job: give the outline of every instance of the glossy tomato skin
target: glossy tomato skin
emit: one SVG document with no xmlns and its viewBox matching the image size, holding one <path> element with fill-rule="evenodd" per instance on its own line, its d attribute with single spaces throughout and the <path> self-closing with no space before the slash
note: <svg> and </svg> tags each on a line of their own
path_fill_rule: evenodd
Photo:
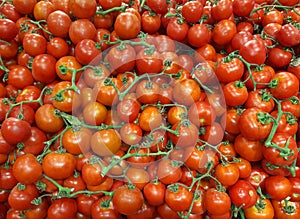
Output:
<svg viewBox="0 0 300 219">
<path fill-rule="evenodd" d="M 55 218 L 59 219 L 68 218 L 75 218 L 77 210 L 77 204 L 75 200 L 70 198 L 62 198 L 60 199 L 55 199 L 51 204 L 48 209 L 47 214 L 49 219 L 53 219 Z"/>
<path fill-rule="evenodd" d="M 284 72 L 286 71 L 282 72 L 276 73 L 272 79 L 272 83 L 274 83 L 274 86 L 271 87 L 270 90 L 273 96 L 279 99 L 285 99 L 289 98 L 293 96 L 297 96 L 299 89 L 299 81 L 295 75 L 289 72 Z"/>
<path fill-rule="evenodd" d="M 236 205 L 236 206 L 240 206 L 243 208 L 247 208 L 252 207 L 256 203 L 258 195 L 255 189 L 248 181 L 244 180 L 238 180 L 234 185 L 229 188 L 229 193 L 232 203 Z"/>
<path fill-rule="evenodd" d="M 186 188 L 182 186 L 176 186 L 176 184 L 173 188 L 171 187 L 168 188 L 165 193 L 165 201 L 166 203 L 172 210 L 177 211 L 183 211 L 188 210 L 192 202 L 193 198 L 193 194 Z"/>
<path fill-rule="evenodd" d="M 266 113 L 265 112 L 255 107 L 251 107 L 251 108 L 246 109 L 242 114 L 238 122 L 238 125 L 240 129 L 243 136 L 249 140 L 259 140 L 267 138 L 271 130 L 272 124 L 270 121 L 260 121 L 259 122 L 258 117 L 263 115 Z"/>
<path fill-rule="evenodd" d="M 38 190 L 35 185 L 36 184 L 29 184 L 24 186 L 26 188 L 21 188 L 23 187 L 22 185 L 18 184 L 11 190 L 11 192 L 8 198 L 8 202 L 11 207 L 17 210 L 27 210 L 33 207 L 34 206 L 31 202 L 31 201 L 39 196 L 39 194 Z"/>
<path fill-rule="evenodd" d="M 249 208 L 244 209 L 244 212 L 247 219 L 269 219 L 274 218 L 274 209 L 270 200 L 268 199 L 260 199 L 260 197 L 255 205 Z M 261 208 L 257 207 L 261 204 L 263 207 Z"/>
<path fill-rule="evenodd" d="M 30 124 L 27 122 L 23 120 L 16 118 L 10 117 L 6 119 L 5 119 L 3 123 L 2 122 L 1 131 L 2 135 L 6 142 L 13 145 L 26 140 L 30 137 L 31 131 Z"/>
<path fill-rule="evenodd" d="M 277 200 L 280 201 L 286 198 L 291 195 L 292 191 L 292 185 L 289 180 L 288 178 L 281 176 L 268 176 L 270 177 L 266 178 L 265 183 L 266 190 L 273 200 Z"/>
<path fill-rule="evenodd" d="M 254 64 L 263 64 L 266 60 L 266 54 L 267 52 L 264 43 L 260 40 L 256 40 L 254 39 L 247 42 L 243 45 L 241 47 L 239 51 L 239 54 L 247 61 Z"/>
<path fill-rule="evenodd" d="M 74 156 L 68 153 L 51 152 L 45 156 L 42 163 L 43 172 L 48 176 L 54 179 L 64 179 L 72 175 L 76 165 L 76 160 Z"/>
<path fill-rule="evenodd" d="M 283 133 L 276 133 L 272 139 L 271 141 L 271 145 L 265 145 L 263 148 L 263 154 L 265 159 L 271 163 L 275 165 L 283 166 L 286 165 L 290 165 L 296 160 L 298 155 L 298 151 L 296 142 L 293 138 L 293 137 L 287 134 Z M 281 153 L 279 149 L 275 149 L 275 148 L 271 146 L 273 144 L 277 145 L 280 149 L 286 147 L 289 152 L 281 155 L 279 154 Z"/>
<path fill-rule="evenodd" d="M 146 199 L 148 203 L 154 206 L 158 206 L 163 204 L 164 202 L 165 193 L 166 189 L 165 185 L 161 183 L 160 183 L 151 182 L 147 183 L 143 189 L 145 199 Z"/>
<path fill-rule="evenodd" d="M 123 186 L 118 188 L 115 192 L 112 201 L 114 206 L 117 211 L 125 215 L 129 215 L 137 213 L 142 207 L 144 198 L 143 197 L 142 193 L 139 189 L 135 187 L 131 188 L 131 186 L 125 185 Z"/>
<path fill-rule="evenodd" d="M 300 214 L 299 207 L 300 203 L 299 202 L 295 202 L 289 201 L 285 202 L 285 200 L 280 201 L 274 200 L 272 200 L 272 204 L 274 208 L 275 216 L 276 218 L 281 219 L 294 219 L 299 218 Z"/>
<path fill-rule="evenodd" d="M 209 188 L 204 194 L 204 205 L 208 212 L 208 213 L 220 215 L 227 213 L 230 209 L 231 203 L 229 195 L 225 192 L 218 191 L 214 188 Z"/>
<path fill-rule="evenodd" d="M 17 180 L 22 183 L 27 185 L 35 182 L 42 177 L 42 169 L 41 164 L 37 161 L 35 156 L 31 154 L 25 154 L 17 158 L 13 166 L 13 173 Z"/>
</svg>

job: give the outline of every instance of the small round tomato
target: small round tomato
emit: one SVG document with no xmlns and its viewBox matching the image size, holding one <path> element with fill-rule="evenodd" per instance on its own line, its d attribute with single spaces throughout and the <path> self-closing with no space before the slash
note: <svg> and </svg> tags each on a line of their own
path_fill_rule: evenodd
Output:
<svg viewBox="0 0 300 219">
<path fill-rule="evenodd" d="M 258 40 L 254 39 L 250 40 L 240 47 L 239 53 L 244 59 L 250 63 L 255 64 L 261 65 L 262 63 L 263 65 L 266 60 L 266 56 L 267 52 L 264 44 L 262 40 Z"/>
<path fill-rule="evenodd" d="M 211 188 L 204 192 L 204 205 L 208 212 L 208 213 L 212 214 L 221 215 L 227 213 L 230 209 L 231 203 L 229 195 L 225 192 L 219 191 L 214 188 Z"/>
<path fill-rule="evenodd" d="M 268 118 L 268 115 L 263 111 L 258 108 L 254 107 L 252 107 L 247 109 L 242 113 L 238 122 L 238 125 L 240 129 L 243 136 L 249 140 L 253 140 L 253 141 L 267 138 L 271 130 L 272 124 Z"/>
<path fill-rule="evenodd" d="M 157 176 L 161 182 L 167 185 L 168 184 L 176 183 L 177 182 L 181 179 L 182 175 L 182 171 L 180 167 L 176 162 L 166 158 L 159 161 L 157 169 Z"/>
<path fill-rule="evenodd" d="M 32 75 L 35 81 L 43 83 L 50 83 L 54 81 L 56 77 L 55 67 L 56 61 L 56 60 L 52 55 L 48 54 L 41 54 L 34 57 L 32 64 Z"/>
<path fill-rule="evenodd" d="M 13 208 L 17 210 L 27 210 L 33 207 L 35 206 L 30 202 L 32 201 L 39 196 L 39 192 L 35 185 L 36 184 L 21 185 L 23 184 L 17 184 L 11 191 L 8 198 L 8 204 L 9 204 L 11 208 Z"/>
<path fill-rule="evenodd" d="M 1 131 L 2 135 L 6 142 L 13 145 L 24 141 L 28 139 L 30 137 L 31 133 L 31 129 L 30 124 L 26 121 L 17 118 L 11 117 L 9 117 L 3 121 L 1 128 Z"/>
<path fill-rule="evenodd" d="M 164 184 L 157 182 L 158 183 L 152 182 L 150 182 L 146 184 L 143 189 L 144 196 L 147 201 L 150 205 L 157 206 L 162 205 L 164 202 L 164 200 L 166 188 Z"/>
<path fill-rule="evenodd" d="M 283 166 L 286 165 L 290 165 L 296 160 L 298 155 L 298 151 L 297 144 L 293 137 L 285 133 L 276 133 L 269 144 L 265 144 L 263 148 L 263 154 L 265 159 L 269 162 L 275 165 Z"/>
<path fill-rule="evenodd" d="M 72 22 L 70 16 L 65 12 L 61 10 L 55 10 L 55 11 L 49 14 L 47 18 L 47 25 L 49 30 L 55 37 L 59 37 L 63 38 L 67 36 L 68 34 L 69 29 Z"/>
<path fill-rule="evenodd" d="M 212 32 L 212 40 L 219 45 L 224 45 L 230 43 L 233 37 L 237 32 L 236 26 L 234 22 L 227 19 L 223 19 L 217 23 Z"/>
<path fill-rule="evenodd" d="M 186 188 L 180 185 L 175 184 L 167 188 L 165 195 L 165 201 L 168 206 L 174 211 L 183 211 L 188 210 L 192 202 L 193 198 L 193 194 Z"/>
<path fill-rule="evenodd" d="M 225 186 L 230 186 L 234 184 L 238 181 L 239 177 L 239 170 L 237 166 L 231 163 L 227 163 L 229 164 L 218 164 L 215 169 L 215 177 Z"/>
<path fill-rule="evenodd" d="M 137 213 L 142 207 L 144 199 L 141 190 L 136 187 L 132 185 L 126 185 L 118 188 L 116 190 L 113 196 L 112 201 L 113 204 L 115 209 L 120 213 L 126 215 L 131 215 Z"/>
<path fill-rule="evenodd" d="M 276 73 L 272 79 L 269 86 L 270 86 L 270 91 L 273 96 L 278 99 L 285 99 L 289 98 L 293 96 L 297 96 L 299 91 L 299 81 L 297 77 L 293 74 L 292 73 L 283 71 L 283 72 Z"/>
<path fill-rule="evenodd" d="M 55 199 L 48 208 L 47 215 L 49 219 L 58 219 L 71 218 L 75 218 L 77 210 L 77 204 L 75 200 L 70 198 L 62 198 L 58 199 Z"/>
<path fill-rule="evenodd" d="M 265 179 L 265 187 L 266 191 L 271 197 L 274 200 L 280 201 L 286 198 L 292 194 L 292 185 L 289 180 L 288 178 L 281 176 L 270 176 Z"/>
<path fill-rule="evenodd" d="M 121 39 L 132 39 L 136 38 L 139 33 L 141 29 L 141 24 L 139 19 L 135 14 L 128 12 L 123 12 L 118 15 L 115 21 L 114 26 L 116 33 Z"/>
<path fill-rule="evenodd" d="M 120 135 L 116 130 L 112 129 L 108 129 L 104 130 L 101 130 L 94 133 L 91 139 L 91 147 L 94 153 L 95 153 L 100 156 L 110 156 L 114 154 L 120 149 L 121 145 L 121 140 Z"/>
<path fill-rule="evenodd" d="M 53 151 L 46 155 L 43 160 L 42 165 L 43 172 L 48 176 L 56 180 L 68 178 L 69 176 L 73 175 L 76 164 L 76 160 L 74 156 L 72 154 L 68 153 L 60 153 Z"/>
<path fill-rule="evenodd" d="M 34 155 L 30 154 L 24 154 L 16 159 L 12 169 L 14 175 L 18 181 L 22 183 L 27 185 L 35 182 L 42 177 L 42 167 L 40 163 L 39 163 Z"/>
<path fill-rule="evenodd" d="M 258 197 L 257 193 L 255 189 L 248 181 L 244 180 L 238 180 L 234 185 L 229 188 L 229 193 L 232 203 L 239 207 L 240 207 L 244 208 L 242 209 L 249 208 L 255 205 L 256 202 Z"/>
<path fill-rule="evenodd" d="M 247 219 L 269 219 L 274 218 L 274 209 L 270 200 L 268 199 L 264 199 L 258 198 L 257 203 L 253 206 L 249 208 L 244 209 L 244 213 Z"/>
</svg>

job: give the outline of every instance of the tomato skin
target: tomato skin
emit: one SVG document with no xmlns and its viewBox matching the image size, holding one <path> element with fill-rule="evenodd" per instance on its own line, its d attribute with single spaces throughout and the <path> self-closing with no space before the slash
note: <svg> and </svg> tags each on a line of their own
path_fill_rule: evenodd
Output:
<svg viewBox="0 0 300 219">
<path fill-rule="evenodd" d="M 212 32 L 212 40 L 219 45 L 224 45 L 230 43 L 230 42 L 233 37 L 237 32 L 235 23 L 234 22 L 227 19 L 223 19 L 217 23 Z"/>
<path fill-rule="evenodd" d="M 38 190 L 35 185 L 36 184 L 27 184 L 23 190 L 23 188 L 19 188 L 19 186 L 17 185 L 12 189 L 10 194 L 8 198 L 8 204 L 13 208 L 17 210 L 27 210 L 33 207 L 34 206 L 31 202 L 33 199 L 38 198 L 39 194 Z"/>
<path fill-rule="evenodd" d="M 179 134 L 180 135 L 174 135 L 176 134 L 169 133 L 168 138 L 173 142 L 174 146 L 179 147 L 183 147 L 183 148 L 195 146 L 197 142 L 198 138 L 198 130 L 196 126 L 196 125 L 187 121 L 187 124 L 179 122 L 175 123 L 172 127 L 172 130 L 175 131 L 177 130 Z"/>
<path fill-rule="evenodd" d="M 229 195 L 225 192 L 218 191 L 214 188 L 211 188 L 204 192 L 204 205 L 208 212 L 209 213 L 213 214 L 220 215 L 227 213 L 230 209 L 231 203 Z"/>
<path fill-rule="evenodd" d="M 180 167 L 176 166 L 176 162 L 173 161 L 169 159 L 162 159 L 158 164 L 157 171 L 157 175 L 162 183 L 166 185 L 178 182 L 181 179 L 182 175 L 182 171 Z"/>
<path fill-rule="evenodd" d="M 237 206 L 242 206 L 242 208 L 247 208 L 252 207 L 256 203 L 258 195 L 255 189 L 248 181 L 244 180 L 238 180 L 234 185 L 229 188 L 229 193 L 232 203 L 236 205 Z"/>
<path fill-rule="evenodd" d="M 285 99 L 289 98 L 293 96 L 297 96 L 297 95 L 299 91 L 299 81 L 295 75 L 289 72 L 287 72 L 283 71 L 285 72 L 280 72 L 276 73 L 272 79 L 272 82 L 270 83 L 275 83 L 275 86 L 270 88 L 270 91 L 273 96 L 278 99 Z"/>
<path fill-rule="evenodd" d="M 246 87 L 243 82 L 235 81 L 231 81 L 233 82 L 230 82 L 223 87 L 223 91 L 226 103 L 228 105 L 233 107 L 234 106 L 242 105 L 243 104 L 247 101 L 248 97 L 248 92 Z"/>
<path fill-rule="evenodd" d="M 271 130 L 272 124 L 266 120 L 265 124 L 264 124 L 257 120 L 259 115 L 264 113 L 265 112 L 255 107 L 252 107 L 247 109 L 242 113 L 240 118 L 238 122 L 238 125 L 240 129 L 243 136 L 249 140 L 258 140 L 267 138 Z"/>
<path fill-rule="evenodd" d="M 258 198 L 256 205 L 253 206 L 249 208 L 244 209 L 244 212 L 247 219 L 273 219 L 274 217 L 274 209 L 270 200 L 268 199 L 262 199 Z M 256 206 L 260 203 L 261 203 L 265 206 L 261 209 Z"/>
<path fill-rule="evenodd" d="M 58 116 L 56 110 L 52 104 L 44 104 L 44 105 L 37 109 L 36 113 L 35 114 L 35 120 L 37 127 L 46 132 L 53 133 L 57 132 L 64 127 L 64 122 L 62 118 Z"/>
<path fill-rule="evenodd" d="M 90 20 L 86 19 L 79 19 L 77 20 L 72 22 L 69 28 L 69 31 L 68 31 L 71 41 L 75 44 L 79 43 L 81 40 L 86 39 L 94 39 L 94 38 L 96 35 L 96 29 L 92 22 Z"/>
<path fill-rule="evenodd" d="M 60 154 L 60 153 L 53 151 L 55 152 L 51 152 L 44 157 L 42 164 L 43 172 L 48 176 L 54 179 L 63 179 L 67 178 L 72 175 L 76 165 L 76 160 L 74 156 L 69 153 Z"/>
<path fill-rule="evenodd" d="M 56 61 L 54 57 L 52 55 L 48 54 L 41 54 L 34 57 L 32 64 L 32 75 L 35 81 L 37 81 L 43 83 L 50 83 L 54 81 L 56 77 L 55 66 Z"/>
<path fill-rule="evenodd" d="M 30 124 L 26 121 L 17 118 L 11 117 L 9 117 L 3 121 L 1 128 L 1 131 L 2 135 L 6 142 L 13 145 L 24 141 L 28 139 L 30 137 L 31 131 Z"/>
<path fill-rule="evenodd" d="M 250 91 L 248 97 L 247 101 L 245 103 L 245 107 L 247 108 L 256 107 L 261 109 L 266 112 L 270 113 L 274 108 L 275 107 L 275 103 L 268 92 L 269 91 L 254 90 L 256 91 Z"/>
<path fill-rule="evenodd" d="M 35 156 L 31 154 L 24 154 L 16 159 L 12 169 L 14 175 L 18 181 L 22 183 L 27 185 L 35 182 L 42 177 L 42 168 L 39 162 L 37 161 Z"/>
<path fill-rule="evenodd" d="M 292 53 L 284 50 L 281 48 L 276 47 L 271 49 L 270 50 L 268 54 L 268 61 L 272 67 L 277 68 L 277 69 L 284 68 L 291 62 L 292 58 Z"/>
<path fill-rule="evenodd" d="M 240 47 L 239 53 L 244 59 L 250 63 L 261 65 L 262 64 L 266 61 L 266 49 L 264 44 L 261 40 L 257 40 L 253 39 L 254 40 L 250 40 Z"/>
<path fill-rule="evenodd" d="M 181 81 L 177 83 L 176 83 L 173 89 L 173 99 L 180 104 L 187 105 L 185 106 L 190 106 L 194 103 L 200 99 L 201 91 L 201 89 L 199 85 L 195 80 L 191 79 L 185 79 Z"/>
<path fill-rule="evenodd" d="M 147 183 L 143 189 L 144 196 L 147 201 L 150 205 L 157 206 L 162 205 L 164 202 L 164 200 L 166 189 L 165 185 L 161 183 L 150 182 L 148 183 Z"/>
<path fill-rule="evenodd" d="M 216 75 L 220 81 L 220 82 L 227 83 L 231 82 L 232 81 L 240 80 L 244 72 L 244 66 L 242 62 L 237 58 L 234 58 L 229 61 L 222 60 L 216 64 L 215 71 Z"/>
<path fill-rule="evenodd" d="M 293 137 L 285 133 L 276 133 L 272 139 L 271 142 L 271 146 L 267 145 L 266 144 L 263 148 L 263 154 L 265 159 L 269 162 L 275 165 L 283 166 L 286 165 L 290 165 L 297 159 L 298 153 L 297 144 Z M 276 149 L 272 147 L 272 143 L 280 147 L 278 148 L 284 148 L 286 147 L 290 151 L 289 155 L 283 154 L 282 156 L 280 150 Z"/>
<path fill-rule="evenodd" d="M 91 139 L 91 147 L 94 152 L 98 155 L 101 156 L 111 156 L 117 152 L 120 149 L 121 145 L 121 139 L 120 135 L 116 130 L 112 129 L 108 129 L 106 130 L 101 130 L 97 132 L 94 133 Z"/>
<path fill-rule="evenodd" d="M 20 65 L 16 65 L 12 67 L 11 68 L 8 74 L 8 79 L 7 83 L 10 84 L 19 89 L 23 89 L 25 87 L 33 84 L 33 78 L 30 70 L 26 67 Z"/>
<path fill-rule="evenodd" d="M 210 42 L 211 40 L 211 31 L 203 24 L 196 24 L 189 28 L 187 35 L 188 41 L 190 45 L 196 47 L 200 47 Z"/>
<path fill-rule="evenodd" d="M 298 45 L 299 45 L 300 41 L 299 31 L 296 27 L 289 23 L 283 25 L 276 35 L 276 37 L 280 44 L 284 46 L 291 47 Z"/>
<path fill-rule="evenodd" d="M 239 170 L 237 166 L 233 164 L 230 163 L 226 165 L 218 164 L 215 169 L 215 175 L 218 180 L 225 186 L 229 186 L 233 185 L 238 181 L 239 177 Z"/>
<path fill-rule="evenodd" d="M 300 214 L 299 208 L 300 210 L 300 204 L 299 202 L 295 202 L 289 201 L 285 202 L 285 200 L 280 201 L 274 200 L 272 200 L 272 204 L 274 209 L 275 214 L 275 218 L 280 219 L 295 219 L 299 218 Z M 292 208 L 292 210 L 286 210 L 289 209 Z"/>
<path fill-rule="evenodd" d="M 141 29 L 141 24 L 139 19 L 135 14 L 128 12 L 123 12 L 118 15 L 115 22 L 114 27 L 115 30 L 117 35 L 122 39 L 126 40 L 127 39 L 133 39 L 137 36 Z"/>
<path fill-rule="evenodd" d="M 116 190 L 112 199 L 112 203 L 113 203 L 115 209 L 120 213 L 126 215 L 131 215 L 136 213 L 142 208 L 144 199 L 141 190 L 135 187 L 131 188 L 131 186 L 127 185 L 125 185 L 120 187 Z"/>
<path fill-rule="evenodd" d="M 280 201 L 286 198 L 291 195 L 292 191 L 292 185 L 289 180 L 285 177 L 281 176 L 270 176 L 266 178 L 265 183 L 265 187 L 267 192 L 271 197 L 274 200 Z"/>
<path fill-rule="evenodd" d="M 77 204 L 75 200 L 70 198 L 61 198 L 59 199 L 55 199 L 49 207 L 47 213 L 49 219 L 54 219 L 75 218 L 77 210 Z"/>
</svg>

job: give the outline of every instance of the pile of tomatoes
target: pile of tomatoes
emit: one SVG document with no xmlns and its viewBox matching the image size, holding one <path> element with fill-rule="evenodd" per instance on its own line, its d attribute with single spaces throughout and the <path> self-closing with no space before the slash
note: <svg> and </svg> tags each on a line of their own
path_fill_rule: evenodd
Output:
<svg viewBox="0 0 300 219">
<path fill-rule="evenodd" d="M 101 218 L 156 219 L 228 219 L 232 218 L 253 219 L 300 219 L 300 138 L 299 133 L 300 101 L 299 91 L 300 69 L 300 0 L 43 0 L 0 0 L 0 7 L 0 193 L 0 218 L 15 219 L 96 219 Z"/>
</svg>

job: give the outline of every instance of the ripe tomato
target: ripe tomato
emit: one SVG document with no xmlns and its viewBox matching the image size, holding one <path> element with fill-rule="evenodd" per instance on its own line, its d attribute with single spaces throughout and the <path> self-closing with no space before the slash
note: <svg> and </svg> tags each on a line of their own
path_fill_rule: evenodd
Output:
<svg viewBox="0 0 300 219">
<path fill-rule="evenodd" d="M 192 123 L 186 120 L 187 121 L 178 122 L 173 125 L 172 128 L 173 132 L 179 132 L 175 134 L 171 133 L 170 132 L 168 136 L 170 140 L 171 140 L 175 147 L 181 147 L 185 148 L 187 147 L 191 147 L 195 146 L 198 140 L 199 136 L 198 132 L 198 128 Z"/>
<path fill-rule="evenodd" d="M 255 189 L 248 181 L 244 180 L 238 180 L 234 185 L 229 188 L 229 193 L 232 203 L 240 207 L 240 206 L 245 209 L 245 208 L 249 208 L 255 205 L 256 202 L 258 197 L 257 193 Z"/>
<path fill-rule="evenodd" d="M 55 199 L 48 208 L 47 215 L 49 219 L 53 219 L 58 218 L 56 219 L 71 218 L 75 218 L 77 210 L 77 205 L 75 200 L 70 198 L 62 198 L 58 199 Z"/>
<path fill-rule="evenodd" d="M 227 213 L 230 209 L 231 203 L 229 195 L 225 192 L 219 191 L 214 188 L 211 188 L 204 192 L 204 205 L 208 212 L 208 213 L 212 214 L 221 215 Z"/>
<path fill-rule="evenodd" d="M 276 218 L 281 219 L 295 219 L 299 218 L 300 214 L 300 210 L 299 212 L 300 207 L 300 203 L 299 202 L 295 202 L 284 200 L 280 201 L 274 200 L 272 200 L 272 204 L 274 209 L 275 215 Z"/>
<path fill-rule="evenodd" d="M 72 42 L 75 44 L 79 43 L 81 40 L 86 39 L 94 39 L 94 38 L 96 35 L 96 29 L 92 22 L 90 20 L 86 19 L 79 19 L 74 21 L 70 24 L 68 31 L 69 35 L 69 36 Z"/>
<path fill-rule="evenodd" d="M 116 219 L 120 218 L 120 214 L 116 211 L 110 199 L 110 196 L 104 196 L 98 199 L 89 201 L 89 202 L 93 202 L 90 210 L 92 210 L 89 212 L 92 217 L 92 218 L 99 219 L 107 217 L 112 219 Z M 85 211 L 86 211 L 86 209 L 82 209 Z"/>
<path fill-rule="evenodd" d="M 168 206 L 174 211 L 183 211 L 188 210 L 192 202 L 193 198 L 193 193 L 191 192 L 186 188 L 180 185 L 176 185 L 176 184 L 168 188 L 165 193 L 165 201 Z"/>
<path fill-rule="evenodd" d="M 239 177 L 239 171 L 238 167 L 234 164 L 229 163 L 227 164 L 218 164 L 215 169 L 215 177 L 225 186 L 229 186 L 233 185 L 238 181 Z"/>
<path fill-rule="evenodd" d="M 143 189 L 144 196 L 147 201 L 150 205 L 157 206 L 162 205 L 164 202 L 165 193 L 166 189 L 165 185 L 159 182 L 150 182 L 146 184 Z"/>
<path fill-rule="evenodd" d="M 32 64 L 32 76 L 35 81 L 43 83 L 49 83 L 53 82 L 56 78 L 56 74 L 55 69 L 56 60 L 52 55 L 48 54 L 41 54 L 34 57 Z"/>
<path fill-rule="evenodd" d="M 271 197 L 274 200 L 280 201 L 286 198 L 291 195 L 292 191 L 292 185 L 289 180 L 285 177 L 281 176 L 270 176 L 266 178 L 265 183 L 265 188 L 267 192 Z"/>
<path fill-rule="evenodd" d="M 233 37 L 237 32 L 236 26 L 234 22 L 227 19 L 223 19 L 217 23 L 212 32 L 212 40 L 219 45 L 224 45 L 230 43 Z"/>
<path fill-rule="evenodd" d="M 113 196 L 112 201 L 113 204 L 115 209 L 120 213 L 126 215 L 131 215 L 136 213 L 142 208 L 144 199 L 141 190 L 136 187 L 132 185 L 125 185 L 116 189 L 116 190 Z"/>
<path fill-rule="evenodd" d="M 271 130 L 272 125 L 268 118 L 264 117 L 267 116 L 265 112 L 255 107 L 251 107 L 251 108 L 246 109 L 241 115 L 238 122 L 238 125 L 240 129 L 243 136 L 249 140 L 253 140 L 253 141 L 267 138 Z"/>
<path fill-rule="evenodd" d="M 42 167 L 40 163 L 39 163 L 34 155 L 30 154 L 24 154 L 16 159 L 15 163 L 13 164 L 13 168 L 12 168 L 15 178 L 20 182 L 27 185 L 33 183 L 34 183 L 39 179 L 41 178 L 42 174 Z"/>
<path fill-rule="evenodd" d="M 120 149 L 121 145 L 121 140 L 120 135 L 116 130 L 112 129 L 108 129 L 104 130 L 101 130 L 94 133 L 91 139 L 91 147 L 94 153 L 98 155 L 99 156 L 110 156 L 114 154 Z"/>
<path fill-rule="evenodd" d="M 283 133 L 276 133 L 272 139 L 270 143 L 270 145 L 264 145 L 263 150 L 263 154 L 265 159 L 269 162 L 275 165 L 283 166 L 284 165 L 290 165 L 297 159 L 298 153 L 297 144 L 293 137 L 287 134 Z M 286 151 L 281 151 L 282 149 L 280 148 L 286 148 Z M 275 144 L 277 148 L 271 146 Z"/>
<path fill-rule="evenodd" d="M 182 176 L 182 171 L 180 167 L 176 162 L 166 158 L 163 159 L 158 162 L 157 172 L 157 176 L 161 182 L 167 185 L 168 184 L 170 184 L 178 182 Z"/>
<path fill-rule="evenodd" d="M 39 196 L 39 192 L 35 185 L 36 184 L 21 185 L 23 184 L 18 184 L 14 187 L 13 187 L 9 195 L 8 200 L 8 204 L 9 204 L 11 208 L 13 208 L 17 210 L 27 210 L 35 206 L 30 202 L 32 201 Z"/>
<path fill-rule="evenodd" d="M 270 87 L 271 94 L 276 98 L 281 99 L 285 99 L 289 98 L 293 96 L 297 96 L 297 95 L 299 91 L 299 81 L 295 75 L 289 72 L 287 72 L 283 71 L 285 72 L 280 72 L 275 74 L 272 79 Z"/>
<path fill-rule="evenodd" d="M 263 64 L 266 60 L 266 56 L 267 52 L 264 44 L 263 41 L 254 39 L 250 40 L 240 47 L 239 54 L 248 62 L 253 64 L 257 64 L 259 65 Z"/>
<path fill-rule="evenodd" d="M 71 19 L 67 13 L 61 10 L 55 10 L 55 11 L 49 14 L 47 18 L 47 23 L 49 31 L 56 37 L 60 37 L 63 38 L 67 36 L 69 31 L 70 26 L 72 22 Z"/>
<path fill-rule="evenodd" d="M 48 176 L 52 178 L 57 180 L 61 179 L 65 179 L 73 175 L 76 164 L 76 160 L 74 156 L 72 154 L 68 153 L 60 153 L 53 151 L 46 155 L 43 160 L 42 165 L 43 172 Z"/>
<path fill-rule="evenodd" d="M 136 38 L 139 33 L 141 29 L 141 24 L 139 19 L 135 14 L 128 12 L 123 12 L 118 15 L 115 21 L 114 26 L 116 33 L 121 39 L 132 39 Z"/>
<path fill-rule="evenodd" d="M 13 145 L 24 141 L 28 139 L 30 137 L 31 133 L 31 129 L 30 124 L 26 121 L 17 118 L 11 117 L 9 117 L 3 121 L 1 128 L 1 132 L 3 137 L 6 142 Z"/>
<path fill-rule="evenodd" d="M 44 104 L 44 105 L 37 109 L 36 113 L 35 114 L 35 120 L 37 127 L 46 132 L 53 133 L 57 132 L 62 129 L 64 125 L 64 121 L 63 120 L 59 115 L 57 111 L 52 104 Z"/>
<path fill-rule="evenodd" d="M 223 91 L 226 102 L 227 105 L 232 106 L 236 106 L 244 104 L 247 101 L 248 97 L 248 91 L 244 83 L 239 81 L 234 81 L 230 82 L 223 87 Z"/>
<path fill-rule="evenodd" d="M 270 200 L 268 199 L 264 199 L 258 198 L 257 203 L 253 206 L 249 208 L 244 209 L 244 213 L 247 219 L 269 219 L 274 218 L 274 209 Z"/>
</svg>

